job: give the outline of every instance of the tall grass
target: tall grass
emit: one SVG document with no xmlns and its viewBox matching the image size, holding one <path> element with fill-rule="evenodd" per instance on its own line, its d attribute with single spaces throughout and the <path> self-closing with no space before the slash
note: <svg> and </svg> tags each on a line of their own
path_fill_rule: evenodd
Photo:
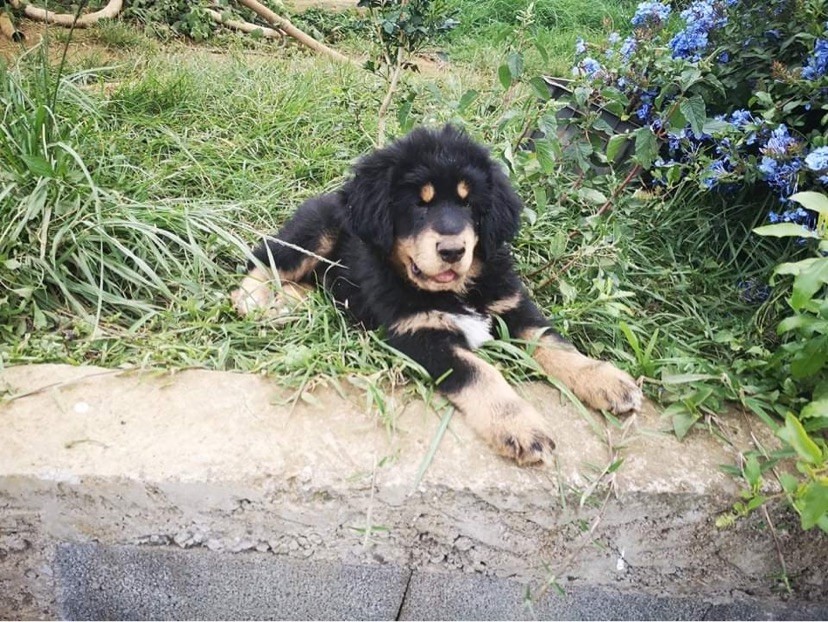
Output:
<svg viewBox="0 0 828 622">
<path fill-rule="evenodd" d="M 380 377 L 399 385 L 406 370 L 423 377 L 416 365 L 388 351 L 379 338 L 352 328 L 320 293 L 282 323 L 239 321 L 228 306 L 227 292 L 235 285 L 247 251 L 261 233 L 274 230 L 303 199 L 337 186 L 354 158 L 370 148 L 383 86 L 369 74 L 282 50 L 275 58 L 235 51 L 224 55 L 175 48 L 133 59 L 141 71 L 125 69 L 61 72 L 51 67 L 43 49 L 0 71 L 0 163 L 0 360 L 4 363 L 48 360 L 174 367 L 192 366 L 267 372 L 300 389 L 326 378 L 360 377 L 368 388 Z M 572 340 L 593 355 L 622 362 L 635 373 L 717 370 L 748 350 L 756 307 L 739 300 L 738 280 L 764 274 L 779 256 L 766 239 L 745 250 L 751 224 L 737 207 L 713 215 L 690 197 L 644 201 L 622 194 L 608 219 L 590 220 L 591 207 L 573 200 L 580 181 L 562 166 L 542 182 L 518 170 L 515 180 L 535 218 L 527 219 L 515 246 L 518 263 L 538 301 Z M 471 77 L 477 96 L 465 108 L 458 105 L 470 82 L 462 75 L 412 77 L 411 88 L 418 94 L 410 114 L 420 122 L 452 119 L 495 145 L 512 142 L 523 123 L 494 77 L 492 72 Z M 534 375 L 532 362 L 509 347 L 492 347 L 484 355 L 505 362 L 513 381 Z M 497 13 L 499 5 L 483 2 L 479 8 L 466 5 L 470 19 Z M 537 187 L 545 187 L 547 205 L 534 204 Z M 381 412 L 383 392 L 366 391 Z M 477 36 L 478 49 L 504 50 Z M 408 385 L 427 394 L 424 383 Z M 607 177 L 605 191 L 618 181 Z"/>
<path fill-rule="evenodd" d="M 100 105 L 77 86 L 82 74 L 63 74 L 49 65 L 45 44 L 20 61 L 14 69 L 0 69 L 0 103 L 3 122 L 0 128 L 0 155 L 3 165 L 0 174 L 0 258 L 0 282 L 5 288 L 7 309 L 37 318 L 66 307 L 87 320 L 99 321 L 102 315 L 122 315 L 134 320 L 163 307 L 179 289 L 195 294 L 209 278 L 214 280 L 219 271 L 213 256 L 203 243 L 210 240 L 214 249 L 223 245 L 237 249 L 243 246 L 229 225 L 239 220 L 232 207 L 172 202 L 138 202 L 100 183 L 97 172 L 101 160 L 87 160 L 81 155 L 88 137 L 103 132 L 104 114 Z"/>
</svg>

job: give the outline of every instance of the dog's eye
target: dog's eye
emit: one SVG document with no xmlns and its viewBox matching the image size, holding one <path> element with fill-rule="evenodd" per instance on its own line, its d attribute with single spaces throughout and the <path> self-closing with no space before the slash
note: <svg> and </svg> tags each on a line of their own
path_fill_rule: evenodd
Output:
<svg viewBox="0 0 828 622">
<path fill-rule="evenodd" d="M 431 202 L 434 198 L 435 194 L 435 188 L 431 183 L 427 183 L 421 187 L 420 192 L 420 197 L 423 203 L 427 204 Z"/>
</svg>

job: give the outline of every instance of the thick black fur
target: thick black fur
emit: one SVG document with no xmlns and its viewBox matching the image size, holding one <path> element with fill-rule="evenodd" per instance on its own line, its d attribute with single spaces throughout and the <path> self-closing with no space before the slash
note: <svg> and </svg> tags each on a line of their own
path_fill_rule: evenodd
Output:
<svg viewBox="0 0 828 622">
<path fill-rule="evenodd" d="M 487 305 L 521 292 L 520 306 L 501 315 L 512 336 L 526 329 L 549 327 L 547 320 L 530 299 L 515 272 L 509 243 L 518 231 L 522 204 L 500 167 L 491 158 L 488 151 L 451 125 L 439 131 L 419 129 L 388 147 L 368 155 L 354 166 L 353 178 L 339 191 L 306 201 L 273 240 L 269 240 L 254 250 L 255 260 L 283 272 L 296 269 L 308 255 L 280 244 L 279 240 L 313 251 L 324 236 L 337 241 L 327 258 L 341 266 L 321 262 L 299 280 L 311 284 L 322 284 L 342 308 L 366 328 L 391 327 L 397 322 L 419 312 L 436 310 L 456 314 L 477 313 L 488 316 Z M 399 228 L 417 228 L 408 217 L 416 207 L 418 190 L 425 182 L 433 182 L 440 197 L 441 191 L 456 186 L 458 179 L 468 180 L 471 191 L 466 204 L 456 208 L 471 210 L 471 217 L 480 240 L 475 252 L 482 270 L 464 293 L 423 291 L 389 266 L 389 255 Z M 391 329 L 389 343 L 423 365 L 434 378 L 446 376 L 439 389 L 450 395 L 472 382 L 473 369 L 453 355 L 451 346 L 469 347 L 461 333 L 430 329 L 411 334 L 397 334 Z"/>
<path fill-rule="evenodd" d="M 387 147 L 370 153 L 356 164 L 352 176 L 340 190 L 304 202 L 275 238 L 268 238 L 254 250 L 249 273 L 231 297 L 242 315 L 259 308 L 278 313 L 284 308 L 272 297 L 269 282 L 275 271 L 283 282 L 324 286 L 339 306 L 367 329 L 386 327 L 390 344 L 421 364 L 435 378 L 441 378 L 439 388 L 466 416 L 467 422 L 499 452 L 524 464 L 542 461 L 554 446 L 548 421 L 506 383 L 499 371 L 469 352 L 492 336 L 491 315 L 498 314 L 512 336 L 537 341 L 532 354 L 546 372 L 560 380 L 589 405 L 619 414 L 639 411 L 644 396 L 631 376 L 607 363 L 585 357 L 549 328 L 547 320 L 530 298 L 514 270 L 510 243 L 518 230 L 522 204 L 505 175 L 486 150 L 456 128 L 448 126 L 440 130 L 419 129 Z M 284 290 L 301 291 L 300 286 Z"/>
</svg>

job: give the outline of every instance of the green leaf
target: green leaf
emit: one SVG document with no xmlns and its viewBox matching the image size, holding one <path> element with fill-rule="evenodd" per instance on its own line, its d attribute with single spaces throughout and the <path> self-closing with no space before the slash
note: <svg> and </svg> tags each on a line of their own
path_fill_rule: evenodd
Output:
<svg viewBox="0 0 828 622">
<path fill-rule="evenodd" d="M 549 141 L 545 139 L 539 139 L 534 142 L 536 156 L 539 164 L 544 173 L 547 174 L 551 173 L 555 167 L 555 154 Z"/>
<path fill-rule="evenodd" d="M 648 125 L 635 131 L 635 157 L 638 163 L 645 169 L 649 169 L 655 159 L 658 152 L 658 147 L 657 140 L 652 130 Z"/>
<path fill-rule="evenodd" d="M 822 453 L 817 445 L 808 435 L 797 418 L 791 413 L 787 413 L 785 420 L 785 426 L 776 433 L 780 438 L 791 446 L 803 460 L 813 464 L 819 464 L 822 460 Z"/>
<path fill-rule="evenodd" d="M 803 330 L 811 333 L 828 334 L 828 321 L 811 315 L 797 314 L 784 319 L 779 324 L 776 331 L 780 335 L 793 330 Z"/>
<path fill-rule="evenodd" d="M 706 119 L 702 129 L 703 133 L 715 136 L 732 131 L 733 126 L 727 122 L 715 119 Z"/>
<path fill-rule="evenodd" d="M 701 79 L 701 71 L 696 67 L 693 67 L 683 70 L 679 78 L 679 84 L 682 91 L 687 91 L 690 87 Z"/>
<path fill-rule="evenodd" d="M 512 79 L 515 80 L 519 78 L 523 71 L 524 65 L 523 55 L 518 52 L 511 52 L 507 57 L 507 65 Z"/>
<path fill-rule="evenodd" d="M 790 196 L 790 199 L 799 203 L 805 208 L 823 215 L 828 216 L 828 196 L 817 192 L 808 191 L 806 192 L 800 192 Z"/>
<path fill-rule="evenodd" d="M 797 350 L 796 354 L 791 362 L 791 376 L 795 379 L 800 379 L 814 376 L 821 371 L 828 361 L 828 336 L 806 340 L 802 346 Z"/>
<path fill-rule="evenodd" d="M 673 415 L 672 420 L 675 434 L 678 439 L 683 441 L 683 439 L 695 423 L 697 421 L 697 417 L 687 412 L 679 413 Z"/>
<path fill-rule="evenodd" d="M 800 499 L 799 507 L 801 512 L 802 529 L 809 529 L 817 525 L 821 518 L 828 514 L 828 487 L 817 480 L 809 484 L 804 495 Z"/>
<path fill-rule="evenodd" d="M 577 193 L 579 197 L 585 201 L 597 205 L 602 205 L 606 203 L 607 197 L 599 191 L 591 188 L 582 188 Z"/>
<path fill-rule="evenodd" d="M 828 284 L 828 259 L 820 259 L 801 271 L 794 279 L 792 295 L 790 301 L 791 306 L 797 310 L 802 309 L 825 284 Z"/>
<path fill-rule="evenodd" d="M 702 135 L 704 124 L 706 120 L 706 109 L 704 101 L 700 95 L 694 95 L 694 96 L 684 100 L 679 105 L 681 112 L 690 124 L 693 131 L 697 136 Z"/>
<path fill-rule="evenodd" d="M 671 113 L 668 118 L 668 122 L 672 128 L 678 128 L 679 131 L 685 128 L 687 124 L 687 120 L 678 107 L 675 107 Z"/>
<path fill-rule="evenodd" d="M 828 418 L 828 397 L 824 397 L 822 398 L 811 402 L 804 407 L 800 413 L 800 419 L 819 418 Z"/>
<path fill-rule="evenodd" d="M 475 90 L 471 89 L 463 93 L 459 101 L 457 108 L 458 112 L 462 112 L 477 99 L 479 93 Z"/>
<path fill-rule="evenodd" d="M 498 69 L 498 75 L 499 81 L 501 85 L 504 89 L 508 89 L 511 86 L 512 80 L 511 72 L 507 64 L 502 64 Z"/>
<path fill-rule="evenodd" d="M 797 489 L 799 484 L 799 480 L 795 476 L 790 473 L 782 472 L 779 476 L 779 480 L 783 490 L 789 494 L 793 494 Z"/>
<path fill-rule="evenodd" d="M 746 460 L 743 471 L 746 480 L 751 487 L 755 489 L 759 485 L 761 476 L 761 470 L 757 458 L 753 455 L 749 455 Z"/>
<path fill-rule="evenodd" d="M 536 96 L 543 101 L 550 100 L 551 94 L 546 82 L 540 77 L 536 76 L 529 80 L 529 85 Z"/>
<path fill-rule="evenodd" d="M 32 174 L 42 177 L 50 177 L 54 176 L 54 171 L 52 166 L 48 160 L 42 156 L 38 155 L 29 155 L 23 154 L 22 158 Z"/>
<path fill-rule="evenodd" d="M 665 384 L 671 384 L 676 385 L 708 380 L 716 380 L 720 377 L 709 374 L 700 374 L 688 373 L 686 374 L 662 374 L 661 380 Z"/>
<path fill-rule="evenodd" d="M 627 135 L 614 135 L 609 140 L 607 145 L 606 154 L 608 161 L 613 162 L 615 161 L 619 153 L 621 153 L 628 140 Z"/>
<path fill-rule="evenodd" d="M 819 237 L 815 233 L 808 230 L 801 225 L 793 223 L 779 223 L 758 227 L 752 230 L 755 233 L 762 236 L 785 237 L 794 237 L 815 238 Z"/>
<path fill-rule="evenodd" d="M 558 287 L 564 299 L 564 302 L 567 303 L 573 302 L 577 297 L 578 293 L 577 289 L 572 286 L 562 278 L 558 278 Z"/>
</svg>

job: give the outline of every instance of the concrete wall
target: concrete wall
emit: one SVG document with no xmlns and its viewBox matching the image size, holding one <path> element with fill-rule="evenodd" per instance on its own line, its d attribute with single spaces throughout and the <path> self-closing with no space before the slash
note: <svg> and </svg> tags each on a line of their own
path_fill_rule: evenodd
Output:
<svg viewBox="0 0 828 622">
<path fill-rule="evenodd" d="M 780 557 L 762 516 L 752 517 L 723 532 L 713 525 L 716 516 L 729 507 L 738 488 L 718 467 L 736 462 L 737 449 L 702 432 L 679 444 L 655 411 L 649 410 L 621 429 L 583 418 L 547 386 L 524 386 L 525 395 L 554 421 L 558 447 L 555 465 L 522 469 L 493 455 L 456 416 L 419 486 L 416 478 L 439 424 L 439 417 L 416 402 L 399 406 L 396 431 L 388 432 L 366 409 L 364 395 L 317 387 L 311 400 L 285 404 L 290 394 L 263 377 L 216 372 L 144 373 L 45 365 L 0 371 L 0 391 L 7 391 L 0 418 L 0 618 L 352 618 L 369 619 L 532 618 L 828 618 L 826 539 L 817 532 L 802 533 L 792 515 L 779 508 L 772 516 L 795 593 L 779 595 Z M 733 416 L 725 421 L 734 446 L 749 446 L 749 419 Z M 614 477 L 593 486 L 594 477 L 619 456 L 625 461 Z"/>
</svg>

